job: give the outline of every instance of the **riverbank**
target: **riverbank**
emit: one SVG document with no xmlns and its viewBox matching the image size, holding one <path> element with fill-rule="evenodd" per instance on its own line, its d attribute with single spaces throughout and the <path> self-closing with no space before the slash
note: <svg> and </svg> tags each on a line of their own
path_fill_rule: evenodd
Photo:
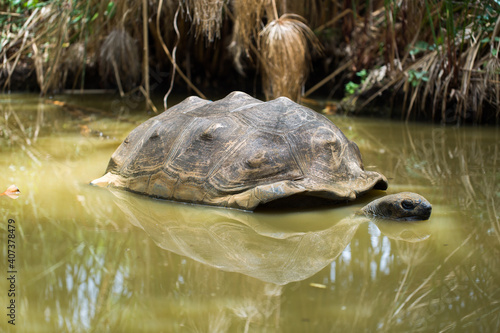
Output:
<svg viewBox="0 0 500 333">
<path fill-rule="evenodd" d="M 500 4 L 493 0 L 479 2 L 415 1 L 337 0 L 318 5 L 315 1 L 305 0 L 291 2 L 276 0 L 175 2 L 162 0 L 148 1 L 102 2 L 96 0 L 67 2 L 56 0 L 51 2 L 35 1 L 5 1 L 0 6 L 1 46 L 0 85 L 4 91 L 37 91 L 46 96 L 66 90 L 114 89 L 123 97 L 129 93 L 138 94 L 149 101 L 151 94 L 173 90 L 211 98 L 210 93 L 240 90 L 270 99 L 279 96 L 287 96 L 295 100 L 321 98 L 343 100 L 329 111 L 350 114 L 365 114 L 379 106 L 390 111 L 383 113 L 409 120 L 423 120 L 452 124 L 498 124 L 500 117 L 500 64 L 498 52 L 500 47 Z"/>
</svg>

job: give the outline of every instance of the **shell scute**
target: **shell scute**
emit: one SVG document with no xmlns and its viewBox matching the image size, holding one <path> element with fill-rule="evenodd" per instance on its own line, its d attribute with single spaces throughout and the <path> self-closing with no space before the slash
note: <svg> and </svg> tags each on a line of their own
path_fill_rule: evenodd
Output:
<svg viewBox="0 0 500 333">
<path fill-rule="evenodd" d="M 242 127 L 232 119 L 228 117 L 218 117 L 217 119 L 209 118 L 194 118 L 190 128 L 182 133 L 178 140 L 176 147 L 172 150 L 168 159 L 164 164 L 164 168 L 166 172 L 177 175 L 184 182 L 203 182 L 211 175 L 211 170 L 216 169 L 219 164 L 232 152 L 234 146 L 238 144 L 241 140 Z"/>
<path fill-rule="evenodd" d="M 212 102 L 204 104 L 202 106 L 195 108 L 191 108 L 183 113 L 188 113 L 192 116 L 199 117 L 218 117 L 222 115 L 227 114 L 239 109 L 244 109 L 252 105 L 259 105 L 265 103 L 261 101 L 241 92 L 233 92 L 224 98 L 214 103 Z"/>
<path fill-rule="evenodd" d="M 279 135 L 256 131 L 251 134 L 251 138 L 252 144 L 241 144 L 233 150 L 231 154 L 223 164 L 214 172 L 213 176 L 209 178 L 209 183 L 221 193 L 232 193 L 244 190 L 260 184 L 272 183 L 278 181 L 303 177 L 301 170 L 294 160 L 285 138 Z"/>
<path fill-rule="evenodd" d="M 122 160 L 122 166 L 119 172 L 129 177 L 146 172 L 154 172 L 163 166 L 172 148 L 176 146 L 176 141 L 183 131 L 187 128 L 192 121 L 192 117 L 178 116 L 175 122 L 171 121 L 159 121 L 153 118 L 148 121 L 147 126 L 135 128 L 128 137 L 128 143 L 121 145 L 111 158 L 117 161 Z"/>
<path fill-rule="evenodd" d="M 259 130 L 277 134 L 284 134 L 298 129 L 306 124 L 313 122 L 317 122 L 322 116 L 314 113 L 307 112 L 303 112 L 304 107 L 297 104 L 285 97 L 281 97 L 272 101 L 266 102 L 265 107 L 261 105 L 250 105 L 250 107 L 246 109 L 241 108 L 238 112 L 236 116 L 249 126 L 259 129 Z"/>
<path fill-rule="evenodd" d="M 191 96 L 174 106 L 169 108 L 165 111 L 159 115 L 155 117 L 162 120 L 168 118 L 176 117 L 180 113 L 186 114 L 194 110 L 196 110 L 202 107 L 214 103 L 211 101 L 202 99 L 196 96 Z"/>
</svg>

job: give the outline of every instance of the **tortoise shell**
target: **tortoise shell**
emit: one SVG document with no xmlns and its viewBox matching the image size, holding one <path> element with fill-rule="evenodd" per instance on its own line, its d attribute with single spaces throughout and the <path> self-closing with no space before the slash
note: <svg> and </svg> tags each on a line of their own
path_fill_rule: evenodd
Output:
<svg viewBox="0 0 500 333">
<path fill-rule="evenodd" d="M 360 195 L 372 189 L 387 189 L 387 179 L 377 172 L 364 170 L 359 149 L 356 144 L 348 140 L 336 125 L 325 117 L 284 97 L 267 102 L 263 102 L 241 92 L 233 92 L 223 99 L 214 102 L 194 97 L 190 97 L 159 115 L 148 120 L 132 131 L 111 157 L 105 175 L 93 181 L 93 185 L 112 186 L 159 198 L 249 210 L 278 199 L 313 197 L 337 202 L 354 200 Z"/>
</svg>

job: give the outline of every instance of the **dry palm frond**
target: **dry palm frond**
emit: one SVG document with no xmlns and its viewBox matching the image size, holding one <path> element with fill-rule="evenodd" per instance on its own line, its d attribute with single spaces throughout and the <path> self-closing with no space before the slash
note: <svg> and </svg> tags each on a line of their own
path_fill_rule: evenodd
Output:
<svg viewBox="0 0 500 333">
<path fill-rule="evenodd" d="M 309 63 L 311 48 L 315 48 L 319 49 L 319 43 L 316 37 L 309 27 L 305 24 L 300 16 L 290 14 L 286 14 L 277 19 L 272 21 L 266 25 L 260 34 L 260 47 L 263 75 L 263 85 L 266 98 L 270 99 L 282 96 L 288 97 L 295 101 L 299 100 L 301 88 L 305 82 L 309 71 Z"/>
<path fill-rule="evenodd" d="M 233 56 L 233 60 L 239 73 L 243 75 L 243 66 L 241 63 L 241 57 L 243 53 L 249 58 L 249 49 L 251 48 L 253 41 L 257 36 L 257 30 L 260 26 L 262 17 L 265 0 L 233 0 L 234 18 L 234 24 L 231 42 L 229 46 L 229 49 Z"/>
<path fill-rule="evenodd" d="M 56 6 L 47 6 L 46 12 L 41 11 L 41 17 L 45 16 L 49 17 L 48 22 L 52 24 L 52 28 L 43 28 L 38 33 L 42 34 L 46 40 L 55 43 L 56 47 L 45 47 L 44 51 L 47 55 L 46 59 L 50 59 L 45 70 L 43 77 L 44 80 L 41 86 L 41 94 L 44 95 L 56 89 L 60 82 L 61 76 L 62 51 L 69 37 L 69 23 L 71 8 L 70 4 L 65 4 L 62 8 L 62 10 L 57 9 Z"/>
<path fill-rule="evenodd" d="M 483 108 L 496 109 L 500 99 L 500 90 L 498 86 L 498 50 L 500 46 L 497 36 L 500 31 L 500 19 L 497 19 L 494 29 L 484 29 L 473 22 L 468 21 L 471 16 L 463 15 L 458 22 L 452 22 L 452 16 L 447 15 L 452 12 L 440 13 L 441 2 L 429 8 L 427 12 L 415 2 L 402 2 L 399 15 L 390 14 L 395 23 L 388 25 L 397 33 L 391 35 L 386 44 L 394 48 L 389 51 L 395 51 L 404 56 L 398 57 L 401 68 L 395 67 L 396 53 L 392 53 L 383 59 L 381 69 L 393 67 L 397 70 L 377 80 L 373 80 L 380 70 L 373 69 L 373 65 L 377 61 L 375 57 L 369 61 L 358 61 L 364 57 L 354 55 L 356 68 L 372 68 L 357 94 L 349 99 L 354 100 L 363 93 L 370 92 L 371 96 L 354 109 L 360 110 L 387 89 L 392 88 L 397 92 L 402 86 L 404 92 L 403 113 L 408 121 L 414 111 L 418 111 L 425 117 L 445 123 L 479 122 L 484 121 Z M 452 33 L 445 29 L 441 29 L 441 41 L 432 33 L 426 32 L 423 25 L 431 13 L 438 18 L 446 19 L 447 27 Z M 391 6 L 382 9 L 375 15 L 373 40 L 364 44 L 369 48 L 382 35 L 381 31 L 386 28 L 378 18 L 384 13 L 395 10 Z M 359 37 L 349 44 L 363 56 L 364 52 Z M 382 87 L 372 95 L 370 89 Z M 369 49 L 367 53 L 372 56 L 376 53 Z M 358 29 L 362 34 L 367 29 Z M 417 46 L 418 42 L 425 46 Z"/>
<path fill-rule="evenodd" d="M 480 39 L 478 36 L 471 38 L 466 48 L 459 57 L 460 69 L 458 76 L 454 71 L 446 70 L 449 66 L 449 60 L 446 52 L 433 51 L 428 53 L 418 61 L 406 68 L 405 73 L 416 71 L 427 75 L 427 81 L 410 88 L 407 76 L 404 83 L 406 94 L 411 93 L 411 98 L 408 105 L 407 120 L 415 105 L 419 105 L 418 101 L 432 101 L 432 119 L 439 115 L 443 123 L 460 123 L 464 121 L 480 121 L 482 116 L 482 109 L 486 99 L 490 106 L 498 105 L 498 98 L 494 99 L 498 86 L 489 82 L 495 82 L 498 75 L 498 58 L 490 54 L 486 59 L 479 59 L 480 53 Z M 456 43 L 460 42 L 458 37 Z"/>
<path fill-rule="evenodd" d="M 497 110 L 495 115 L 496 119 L 500 119 L 500 74 L 499 70 L 500 66 L 500 60 L 496 57 L 491 56 L 489 60 L 485 62 L 484 66 L 486 71 L 484 78 L 483 84 L 486 89 L 486 93 L 481 97 L 481 101 L 480 105 L 482 105 L 483 100 L 489 97 L 488 102 Z"/>
<path fill-rule="evenodd" d="M 33 58 L 36 74 L 37 80 L 39 87 L 43 87 L 44 77 L 43 56 L 40 54 L 39 49 L 36 43 L 33 43 L 32 46 L 34 52 L 33 53 Z"/>
<path fill-rule="evenodd" d="M 62 70 L 62 81 L 61 83 L 62 87 L 66 86 L 66 81 L 69 72 L 75 73 L 80 70 L 81 71 L 83 64 L 91 59 L 86 52 L 84 43 L 80 42 L 76 42 L 71 44 L 68 48 L 64 50 L 63 57 L 63 61 L 61 66 Z"/>
<path fill-rule="evenodd" d="M 135 39 L 130 36 L 125 30 L 117 28 L 113 30 L 104 40 L 101 46 L 99 57 L 99 69 L 101 77 L 108 77 L 113 73 L 117 84 L 122 92 L 122 84 L 124 81 L 127 87 L 137 82 L 141 73 L 140 70 L 140 64 L 138 51 Z"/>
<path fill-rule="evenodd" d="M 208 41 L 209 42 L 213 42 L 216 38 L 220 38 L 220 32 L 222 24 L 224 0 L 190 0 L 186 2 L 188 14 L 192 13 L 192 20 L 196 27 L 196 38 L 200 35 L 205 35 Z"/>
</svg>

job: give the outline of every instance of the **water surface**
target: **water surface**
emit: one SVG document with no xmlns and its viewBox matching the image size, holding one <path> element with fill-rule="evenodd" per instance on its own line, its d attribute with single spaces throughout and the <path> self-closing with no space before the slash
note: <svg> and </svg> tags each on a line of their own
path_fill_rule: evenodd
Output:
<svg viewBox="0 0 500 333">
<path fill-rule="evenodd" d="M 91 187 L 87 182 L 103 174 L 111 154 L 130 131 L 151 115 L 135 110 L 143 105 L 133 100 L 121 101 L 111 96 L 59 97 L 53 99 L 104 111 L 89 113 L 48 103 L 33 95 L 3 95 L 0 100 L 0 191 L 15 183 L 23 194 L 16 200 L 0 196 L 0 301 L 2 305 L 1 330 L 21 332 L 371 332 L 494 332 L 500 330 L 500 132 L 493 128 L 456 128 L 365 119 L 331 118 L 361 149 L 366 169 L 379 171 L 389 178 L 389 192 L 414 191 L 425 196 L 434 205 L 430 221 L 413 224 L 373 222 L 353 217 L 356 211 L 380 193 L 374 193 L 351 205 L 321 210 L 285 213 L 252 213 L 152 200 L 128 193 Z M 10 297 L 8 238 L 15 234 L 15 297 Z M 15 299 L 15 327 L 9 324 L 6 307 Z M 15 220 L 15 232 L 9 232 L 8 219 Z"/>
</svg>

